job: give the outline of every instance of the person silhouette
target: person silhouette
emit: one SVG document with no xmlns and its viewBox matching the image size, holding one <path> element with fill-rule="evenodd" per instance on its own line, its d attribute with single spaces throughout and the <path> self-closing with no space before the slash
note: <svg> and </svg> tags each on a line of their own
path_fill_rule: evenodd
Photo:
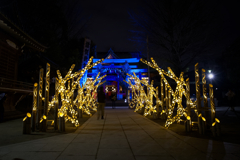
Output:
<svg viewBox="0 0 240 160">
<path fill-rule="evenodd" d="M 115 106 L 116 97 L 116 93 L 114 91 L 111 98 L 112 102 L 112 109 L 115 109 L 116 105 Z"/>
<path fill-rule="evenodd" d="M 228 99 L 229 108 L 230 107 L 231 107 L 231 111 L 236 111 L 234 110 L 235 100 L 235 94 L 230 88 L 229 90 L 226 94 L 226 95 Z"/>
<path fill-rule="evenodd" d="M 105 94 L 103 88 L 103 86 L 101 86 L 99 91 L 97 95 L 98 101 L 98 106 L 97 110 L 98 114 L 98 118 L 96 119 L 99 119 L 101 113 L 101 119 L 104 119 L 104 115 L 105 101 Z"/>
</svg>

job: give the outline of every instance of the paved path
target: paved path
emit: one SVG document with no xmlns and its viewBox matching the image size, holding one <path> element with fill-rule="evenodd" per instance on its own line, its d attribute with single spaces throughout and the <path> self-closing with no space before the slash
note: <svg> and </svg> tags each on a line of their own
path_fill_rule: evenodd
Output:
<svg viewBox="0 0 240 160">
<path fill-rule="evenodd" d="M 106 109 L 106 116 L 104 120 L 97 120 L 97 114 L 94 115 L 74 133 L 67 134 L 40 139 L 6 146 L 0 147 L 0 159 L 5 160 L 17 158 L 33 160 L 55 160 L 53 159 L 62 160 L 111 160 L 152 160 L 195 159 L 240 159 L 240 146 L 235 144 L 225 143 L 209 140 L 180 136 L 145 118 L 129 109 Z"/>
</svg>

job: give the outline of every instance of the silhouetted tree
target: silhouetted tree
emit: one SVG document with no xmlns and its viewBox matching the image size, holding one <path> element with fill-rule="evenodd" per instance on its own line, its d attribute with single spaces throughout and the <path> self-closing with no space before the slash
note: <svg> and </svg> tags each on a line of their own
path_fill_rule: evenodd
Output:
<svg viewBox="0 0 240 160">
<path fill-rule="evenodd" d="M 228 84 L 228 87 L 232 86 L 236 86 L 233 88 L 238 88 L 240 85 L 240 64 L 239 66 L 240 58 L 240 37 L 238 37 L 223 53 L 222 57 L 223 71 L 225 70 L 226 71 L 224 76 L 227 76 L 228 81 L 229 79 L 230 84 Z"/>
<path fill-rule="evenodd" d="M 220 35 L 221 27 L 221 23 L 218 23 L 221 17 L 220 12 L 219 2 L 215 0 L 211 1 L 203 0 L 156 0 L 152 1 L 146 1 L 146 9 L 142 9 L 137 12 L 128 12 L 133 23 L 136 27 L 136 29 L 132 30 L 133 35 L 131 39 L 132 40 L 146 47 L 146 38 L 149 37 L 150 56 L 153 56 L 156 61 L 171 67 L 178 74 L 186 69 L 189 65 L 198 61 L 207 54 L 210 55 L 214 52 L 209 52 L 217 41 L 218 36 Z"/>
</svg>

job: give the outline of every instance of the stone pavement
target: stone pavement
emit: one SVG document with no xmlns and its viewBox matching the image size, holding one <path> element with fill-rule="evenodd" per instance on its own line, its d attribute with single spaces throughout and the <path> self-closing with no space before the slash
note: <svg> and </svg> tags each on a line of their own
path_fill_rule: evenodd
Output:
<svg viewBox="0 0 240 160">
<path fill-rule="evenodd" d="M 133 110 L 120 108 L 114 109 L 107 108 L 105 111 L 105 120 L 97 120 L 97 114 L 93 115 L 92 117 L 73 133 L 66 134 L 29 141 L 0 147 L 0 160 L 11 160 L 15 158 L 20 158 L 26 160 L 55 160 L 73 160 L 77 159 L 84 160 L 153 160 L 195 159 L 240 159 L 240 145 L 210 140 L 181 136 L 136 113 L 133 112 Z"/>
</svg>

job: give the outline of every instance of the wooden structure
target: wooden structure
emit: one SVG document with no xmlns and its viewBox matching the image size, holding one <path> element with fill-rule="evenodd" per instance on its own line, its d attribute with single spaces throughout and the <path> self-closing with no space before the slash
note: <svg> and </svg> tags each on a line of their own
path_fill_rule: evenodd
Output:
<svg viewBox="0 0 240 160">
<path fill-rule="evenodd" d="M 5 105 L 5 109 L 6 111 L 10 110 L 14 110 L 17 102 L 21 100 L 26 94 L 32 94 L 32 88 L 33 84 L 26 83 L 17 81 L 18 65 L 18 60 L 20 55 L 24 53 L 25 50 L 30 50 L 34 51 L 43 52 L 47 48 L 39 43 L 23 31 L 0 12 L 0 81 L 1 79 L 0 88 L 0 92 L 8 93 L 8 96 Z M 15 93 L 19 93 L 18 95 Z"/>
</svg>

